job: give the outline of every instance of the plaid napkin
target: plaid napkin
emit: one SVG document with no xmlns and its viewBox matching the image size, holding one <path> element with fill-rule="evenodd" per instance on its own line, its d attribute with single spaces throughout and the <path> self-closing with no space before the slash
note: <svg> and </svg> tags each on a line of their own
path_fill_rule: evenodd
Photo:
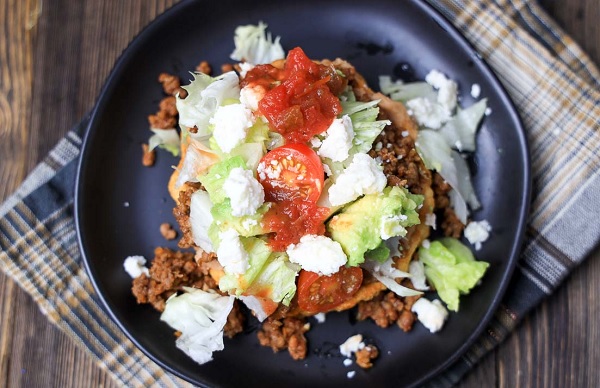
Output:
<svg viewBox="0 0 600 388">
<path fill-rule="evenodd" d="M 433 387 L 453 385 L 483 356 L 503 340 L 526 314 L 554 290 L 562 281 L 596 246 L 600 237 L 600 154 L 600 74 L 585 54 L 533 1 L 521 0 L 476 1 L 430 0 L 466 37 L 493 68 L 515 103 L 524 122 L 530 144 L 534 183 L 531 213 L 528 220 L 527 233 L 518 266 L 508 292 L 488 328 L 472 348 L 452 366 L 430 383 Z M 2 269 L 30 294 L 48 318 L 93 355 L 118 383 L 128 386 L 183 386 L 188 384 L 161 369 L 134 346 L 103 311 L 82 265 L 73 218 L 73 189 L 81 139 L 87 123 L 87 117 L 62 140 L 4 204 L 0 205 L 0 261 Z"/>
</svg>

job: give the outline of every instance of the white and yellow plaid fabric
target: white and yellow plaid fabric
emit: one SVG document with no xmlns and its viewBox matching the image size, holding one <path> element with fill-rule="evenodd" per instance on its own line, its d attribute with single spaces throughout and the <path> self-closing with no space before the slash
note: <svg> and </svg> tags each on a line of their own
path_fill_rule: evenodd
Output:
<svg viewBox="0 0 600 388">
<path fill-rule="evenodd" d="M 431 4 L 447 17 L 464 35 L 494 70 L 513 100 L 524 122 L 531 152 L 533 179 L 532 206 L 522 253 L 508 292 L 488 328 L 473 347 L 452 366 L 429 384 L 433 386 L 449 386 L 458 381 L 478 360 L 506 337 L 520 320 L 545 297 L 551 294 L 562 281 L 589 253 L 598 243 L 600 236 L 600 125 L 600 72 L 585 54 L 533 1 L 521 0 L 476 1 L 430 0 Z M 128 386 L 186 386 L 185 382 L 165 372 L 134 346 L 104 312 L 83 267 L 77 241 L 73 217 L 73 189 L 82 134 L 88 118 L 67 135 L 0 208 L 0 267 L 29 293 L 49 319 L 85 348 L 119 383 Z"/>
</svg>

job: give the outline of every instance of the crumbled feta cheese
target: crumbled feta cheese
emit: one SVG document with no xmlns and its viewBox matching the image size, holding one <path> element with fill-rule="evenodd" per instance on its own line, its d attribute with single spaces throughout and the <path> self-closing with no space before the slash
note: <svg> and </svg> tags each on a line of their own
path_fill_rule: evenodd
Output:
<svg viewBox="0 0 600 388">
<path fill-rule="evenodd" d="M 239 62 L 240 72 L 240 78 L 244 79 L 248 71 L 252 70 L 255 66 L 252 64 L 248 62 L 241 62 L 240 64 Z"/>
<path fill-rule="evenodd" d="M 298 264 L 305 270 L 323 275 L 330 275 L 337 272 L 342 265 L 346 264 L 347 258 L 340 244 L 326 236 L 312 235 L 304 235 L 298 244 L 290 244 L 287 249 L 290 262 Z"/>
<path fill-rule="evenodd" d="M 375 145 L 375 151 L 382 151 L 380 150 L 384 147 L 383 146 L 382 142 L 377 142 Z"/>
<path fill-rule="evenodd" d="M 416 314 L 419 321 L 432 333 L 439 331 L 443 326 L 448 315 L 448 312 L 441 302 L 437 299 L 432 302 L 425 298 L 421 298 L 415 302 L 411 309 Z"/>
<path fill-rule="evenodd" d="M 450 119 L 451 115 L 442 105 L 432 102 L 428 99 L 419 96 L 418 98 L 412 99 L 406 102 L 407 107 L 410 108 L 411 114 L 417 121 L 420 126 L 422 126 L 433 129 L 439 129 L 446 122 Z"/>
<path fill-rule="evenodd" d="M 356 372 L 357 371 L 351 371 L 347 372 L 347 377 L 348 379 L 352 379 L 355 376 Z"/>
<path fill-rule="evenodd" d="M 471 244 L 474 245 L 476 250 L 482 249 L 481 248 L 482 243 L 486 241 L 489 237 L 489 233 L 492 229 L 488 221 L 484 220 L 480 221 L 471 221 L 467 226 L 464 231 L 464 235 Z"/>
<path fill-rule="evenodd" d="M 339 175 L 334 184 L 330 187 L 328 192 L 330 201 L 333 206 L 343 205 L 356 199 L 360 196 L 366 194 L 373 194 L 381 192 L 387 184 L 387 180 L 382 170 L 376 161 L 367 154 L 361 153 L 356 153 L 349 166 Z"/>
<path fill-rule="evenodd" d="M 314 315 L 314 317 L 317 321 L 319 323 L 324 323 L 326 320 L 326 314 L 322 312 Z"/>
<path fill-rule="evenodd" d="M 315 148 L 319 148 L 321 146 L 322 142 L 320 138 L 316 136 L 310 139 L 311 146 Z"/>
<path fill-rule="evenodd" d="M 339 347 L 340 353 L 344 356 L 350 358 L 352 357 L 352 354 L 359 350 L 364 348 L 365 346 L 362 335 L 361 334 L 357 334 L 350 337 L 343 343 Z"/>
<path fill-rule="evenodd" d="M 477 98 L 480 96 L 481 92 L 481 88 L 479 84 L 475 83 L 471 86 L 471 90 L 470 93 L 473 98 Z"/>
<path fill-rule="evenodd" d="M 412 260 L 409 266 L 409 272 L 411 276 L 411 281 L 415 289 L 420 291 L 424 291 L 429 290 L 429 288 L 426 282 L 426 278 L 425 273 L 423 262 Z"/>
<path fill-rule="evenodd" d="M 217 144 L 223 152 L 229 153 L 234 148 L 243 142 L 246 137 L 248 130 L 253 124 L 254 119 L 251 110 L 247 108 L 242 104 L 232 104 L 218 107 L 214 115 L 210 120 L 210 124 L 214 125 L 213 135 Z"/>
<path fill-rule="evenodd" d="M 353 363 L 352 359 L 348 358 L 345 358 L 343 362 L 344 366 L 348 367 L 349 366 L 353 364 Z"/>
<path fill-rule="evenodd" d="M 241 89 L 240 94 L 240 102 L 247 108 L 253 111 L 258 111 L 258 105 L 259 101 L 263 98 L 266 93 L 266 91 L 264 87 L 260 85 L 256 85 L 252 86 L 248 85 Z"/>
<path fill-rule="evenodd" d="M 427 83 L 428 83 L 438 90 L 437 102 L 446 110 L 450 116 L 452 112 L 456 107 L 457 103 L 457 90 L 458 88 L 456 82 L 447 78 L 444 74 L 436 70 L 431 70 L 428 74 L 425 79 Z"/>
<path fill-rule="evenodd" d="M 423 248 L 428 249 L 429 249 L 430 245 L 430 240 L 426 239 L 424 240 L 423 240 L 421 244 Z"/>
<path fill-rule="evenodd" d="M 126 258 L 123 264 L 125 271 L 134 279 L 144 274 L 149 275 L 149 271 L 147 267 L 145 267 L 146 259 L 142 256 L 130 256 Z"/>
<path fill-rule="evenodd" d="M 407 137 L 409 136 L 409 132 L 407 131 L 402 131 L 401 133 L 402 137 Z"/>
<path fill-rule="evenodd" d="M 243 274 L 249 267 L 249 258 L 248 254 L 245 250 L 239 237 L 240 237 L 236 230 L 232 229 L 227 230 L 219 233 L 220 244 L 217 250 L 217 258 L 219 262 L 223 267 L 226 273 Z"/>
<path fill-rule="evenodd" d="M 434 213 L 427 213 L 425 217 L 425 225 L 430 226 L 434 231 L 436 228 L 436 214 Z"/>
<path fill-rule="evenodd" d="M 353 145 L 354 132 L 352 122 L 348 115 L 344 115 L 341 119 L 334 119 L 332 123 L 326 132 L 326 136 L 323 141 L 317 153 L 322 157 L 327 157 L 334 161 L 341 162 L 348 158 L 349 152 Z"/>
<path fill-rule="evenodd" d="M 255 214 L 257 210 L 264 202 L 264 188 L 254 177 L 252 171 L 238 167 L 231 170 L 229 175 L 223 184 L 223 189 L 227 197 L 231 199 L 232 215 L 237 216 L 251 215 Z"/>
</svg>

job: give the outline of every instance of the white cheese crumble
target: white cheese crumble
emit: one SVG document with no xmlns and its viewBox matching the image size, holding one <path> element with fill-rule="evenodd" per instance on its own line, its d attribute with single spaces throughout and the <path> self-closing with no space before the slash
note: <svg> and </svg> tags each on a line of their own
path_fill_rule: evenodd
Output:
<svg viewBox="0 0 600 388">
<path fill-rule="evenodd" d="M 253 85 L 255 86 L 248 85 L 241 89 L 240 94 L 240 102 L 247 108 L 253 111 L 258 111 L 258 105 L 259 101 L 263 98 L 266 93 L 266 91 L 264 87 L 260 85 Z"/>
<path fill-rule="evenodd" d="M 457 102 L 457 90 L 458 88 L 456 82 L 447 78 L 444 74 L 436 70 L 431 70 L 425 78 L 426 82 L 438 90 L 437 102 L 450 114 L 456 108 Z"/>
<path fill-rule="evenodd" d="M 355 376 L 356 372 L 357 371 L 351 371 L 347 372 L 347 377 L 348 379 L 352 379 Z"/>
<path fill-rule="evenodd" d="M 419 321 L 432 333 L 439 331 L 443 326 L 448 315 L 448 312 L 441 302 L 437 299 L 432 302 L 425 298 L 421 298 L 415 302 L 411 309 L 416 314 Z"/>
<path fill-rule="evenodd" d="M 326 236 L 312 235 L 304 235 L 298 244 L 290 244 L 286 251 L 289 257 L 290 262 L 299 264 L 304 270 L 317 273 L 321 275 L 330 275 L 337 272 L 342 265 L 346 264 L 347 258 L 340 244 Z"/>
<path fill-rule="evenodd" d="M 434 213 L 427 213 L 425 217 L 425 225 L 430 226 L 434 231 L 436 228 L 436 214 Z"/>
<path fill-rule="evenodd" d="M 230 104 L 232 105 L 219 106 L 214 115 L 209 122 L 214 126 L 213 135 L 218 146 L 223 152 L 228 153 L 234 148 L 243 142 L 247 135 L 248 129 L 253 125 L 254 119 L 252 111 L 242 104 Z"/>
<path fill-rule="evenodd" d="M 476 250 L 481 249 L 482 243 L 486 241 L 489 237 L 489 233 L 490 233 L 492 229 L 488 221 L 484 220 L 480 221 L 471 221 L 466 227 L 464 231 L 464 235 L 471 244 L 474 245 Z"/>
<path fill-rule="evenodd" d="M 449 112 L 441 105 L 419 96 L 418 98 L 412 99 L 406 102 L 407 107 L 410 109 L 410 113 L 417 121 L 420 126 L 422 126 L 433 129 L 439 129 L 443 124 L 449 120 L 451 116 Z"/>
<path fill-rule="evenodd" d="M 326 320 L 326 314 L 322 312 L 314 315 L 314 317 L 318 323 L 324 323 Z"/>
<path fill-rule="evenodd" d="M 429 290 L 429 288 L 426 282 L 426 278 L 425 274 L 424 265 L 421 261 L 412 260 L 409 266 L 409 272 L 411 276 L 410 279 L 415 289 L 420 291 L 424 291 Z"/>
<path fill-rule="evenodd" d="M 473 98 L 477 98 L 480 96 L 481 92 L 481 88 L 479 84 L 475 83 L 474 83 L 471 87 L 470 93 Z"/>
<path fill-rule="evenodd" d="M 240 64 L 239 62 L 240 72 L 240 78 L 244 79 L 248 71 L 252 70 L 255 66 L 252 64 L 248 62 L 241 62 Z"/>
<path fill-rule="evenodd" d="M 134 279 L 144 274 L 149 275 L 149 271 L 147 267 L 145 267 L 146 259 L 142 256 L 136 255 L 138 256 L 130 256 L 126 258 L 123 264 L 125 271 Z"/>
<path fill-rule="evenodd" d="M 353 363 L 352 359 L 348 358 L 345 358 L 343 362 L 344 366 L 348 367 L 349 366 L 353 364 Z"/>
<path fill-rule="evenodd" d="M 219 234 L 220 244 L 217 250 L 217 259 L 224 269 L 226 273 L 243 274 L 249 267 L 249 255 L 245 250 L 239 237 L 239 234 L 233 229 L 229 229 L 220 233 Z"/>
<path fill-rule="evenodd" d="M 361 153 L 356 153 L 349 166 L 339 175 L 334 184 L 330 187 L 328 192 L 330 201 L 333 206 L 343 205 L 356 199 L 360 196 L 366 194 L 373 194 L 382 192 L 388 182 L 382 170 L 376 161 L 367 154 Z"/>
<path fill-rule="evenodd" d="M 223 189 L 227 197 L 231 199 L 232 215 L 237 216 L 251 215 L 255 214 L 257 210 L 264 202 L 264 188 L 254 177 L 252 171 L 237 167 L 232 169 L 229 175 L 223 184 Z"/>
<path fill-rule="evenodd" d="M 322 157 L 327 157 L 334 161 L 341 162 L 348 158 L 349 152 L 353 145 L 354 132 L 352 122 L 348 115 L 344 115 L 341 119 L 334 119 L 331 125 L 326 131 L 326 135 L 317 153 Z"/>
<path fill-rule="evenodd" d="M 352 357 L 352 354 L 365 347 L 363 340 L 362 334 L 357 334 L 350 337 L 343 343 L 339 347 L 340 353 L 344 356 L 350 358 Z"/>
</svg>

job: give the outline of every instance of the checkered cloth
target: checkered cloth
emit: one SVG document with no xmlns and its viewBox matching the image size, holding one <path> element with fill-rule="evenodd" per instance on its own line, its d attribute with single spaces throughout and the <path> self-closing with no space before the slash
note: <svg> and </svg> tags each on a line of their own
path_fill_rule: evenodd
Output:
<svg viewBox="0 0 600 388">
<path fill-rule="evenodd" d="M 600 96 L 600 74 L 585 54 L 533 1 L 520 0 L 476 1 L 430 0 L 431 4 L 443 13 L 467 38 L 495 71 L 517 107 L 525 125 L 530 146 L 534 182 L 531 213 L 528 219 L 527 233 L 518 266 L 507 293 L 488 328 L 466 354 L 432 382 L 432 386 L 449 386 L 456 382 L 484 355 L 505 339 L 521 319 L 544 298 L 551 294 L 563 280 L 596 246 L 600 236 Z M 139 351 L 102 310 L 83 266 L 77 243 L 73 215 L 73 188 L 81 139 L 87 123 L 87 118 L 67 135 L 0 208 L 0 262 L 3 270 L 31 295 L 47 317 L 90 353 L 119 384 L 130 386 L 151 385 L 181 386 L 187 384 L 164 371 Z"/>
</svg>

